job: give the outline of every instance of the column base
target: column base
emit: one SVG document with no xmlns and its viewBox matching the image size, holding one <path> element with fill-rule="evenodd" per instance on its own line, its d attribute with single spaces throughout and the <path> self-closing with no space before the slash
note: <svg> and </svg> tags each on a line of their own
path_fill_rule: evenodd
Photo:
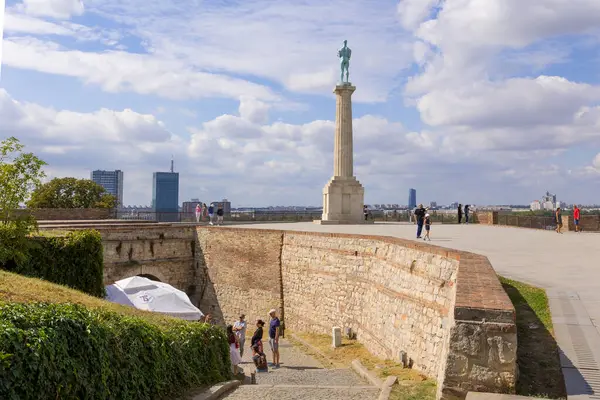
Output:
<svg viewBox="0 0 600 400">
<path fill-rule="evenodd" d="M 363 212 L 364 198 L 364 189 L 358 180 L 354 177 L 340 177 L 334 176 L 325 186 L 323 190 L 323 213 L 321 221 L 315 223 L 324 225 L 335 224 L 355 224 L 372 223 L 372 221 L 365 221 Z"/>
<path fill-rule="evenodd" d="M 364 219 L 359 222 L 344 221 L 336 220 L 313 220 L 313 223 L 319 225 L 361 225 L 365 225 L 374 224 L 374 220 L 364 220 Z"/>
</svg>

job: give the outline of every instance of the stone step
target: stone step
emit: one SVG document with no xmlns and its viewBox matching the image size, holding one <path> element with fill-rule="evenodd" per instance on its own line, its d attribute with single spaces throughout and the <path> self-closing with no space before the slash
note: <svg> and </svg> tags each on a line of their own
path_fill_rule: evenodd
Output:
<svg viewBox="0 0 600 400">
<path fill-rule="evenodd" d="M 305 385 L 243 385 L 233 391 L 225 395 L 220 399 L 237 400 L 249 400 L 253 399 L 270 400 L 304 400 L 308 399 L 313 400 L 366 400 L 377 399 L 379 394 L 379 390 L 373 387 L 357 386 L 327 386 Z"/>
<path fill-rule="evenodd" d="M 259 385 L 286 385 L 319 386 L 340 386 L 344 387 L 365 386 L 370 385 L 351 370 L 347 369 L 324 369 L 318 368 L 304 369 L 300 367 L 293 367 L 287 368 L 283 365 L 278 369 L 269 368 L 269 372 L 256 372 L 256 383 Z M 250 371 L 246 366 L 245 370 Z M 245 375 L 250 375 L 247 371 Z"/>
</svg>

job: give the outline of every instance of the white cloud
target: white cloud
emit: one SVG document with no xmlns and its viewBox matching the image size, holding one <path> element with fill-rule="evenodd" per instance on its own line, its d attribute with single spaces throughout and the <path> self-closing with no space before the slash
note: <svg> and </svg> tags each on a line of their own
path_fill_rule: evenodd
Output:
<svg viewBox="0 0 600 400">
<path fill-rule="evenodd" d="M 4 62 L 7 66 L 79 78 L 86 83 L 99 85 L 106 91 L 116 93 L 126 91 L 131 91 L 141 94 L 155 94 L 172 99 L 181 99 L 211 97 L 226 97 L 237 98 L 242 94 L 266 100 L 274 100 L 279 99 L 269 88 L 243 80 L 217 74 L 197 71 L 188 67 L 179 61 L 150 54 L 137 54 L 120 51 L 108 51 L 104 53 L 96 53 L 64 49 L 56 43 L 26 37 L 22 38 L 12 37 L 4 40 Z"/>
<path fill-rule="evenodd" d="M 417 106 L 425 123 L 435 126 L 452 125 L 465 125 L 490 127 L 499 126 L 519 126 L 564 124 L 572 121 L 575 113 L 582 107 L 593 101 L 600 100 L 600 88 L 586 84 L 572 82 L 560 77 L 541 76 L 535 79 L 516 78 L 498 82 L 474 82 L 461 88 L 443 89 L 435 89 L 420 97 Z"/>
<path fill-rule="evenodd" d="M 439 4 L 442 0 L 400 0 L 397 9 L 399 16 L 403 26 L 408 29 L 414 29 L 430 15 L 431 9 Z"/>
<path fill-rule="evenodd" d="M 84 6 L 82 0 L 23 0 L 23 7 L 26 12 L 32 15 L 53 17 L 59 19 L 67 19 L 73 16 L 78 16 L 83 14 L 84 10 Z"/>
<path fill-rule="evenodd" d="M 353 100 L 367 102 L 384 101 L 399 81 L 399 74 L 411 65 L 411 37 L 398 28 L 394 2 L 381 2 L 374 6 L 372 1 L 364 0 L 349 2 L 343 0 L 294 2 L 274 2 L 269 0 L 220 2 L 203 2 L 191 7 L 183 3 L 154 0 L 133 0 L 126 2 L 115 0 L 91 0 L 87 2 L 89 9 L 106 17 L 135 26 L 135 33 L 146 39 L 154 54 L 167 58 L 177 58 L 201 70 L 217 70 L 226 73 L 257 77 L 278 83 L 293 91 L 323 95 L 329 93 L 338 78 L 339 64 L 336 52 L 346 38 L 353 51 L 349 77 L 360 88 Z"/>
<path fill-rule="evenodd" d="M 334 122 L 318 120 L 302 124 L 254 122 L 235 115 L 225 114 L 190 130 L 191 136 L 171 133 L 156 117 L 129 110 L 118 111 L 103 109 L 90 113 L 56 110 L 34 104 L 14 101 L 5 91 L 0 91 L 0 120 L 11 122 L 0 125 L 0 137 L 15 135 L 43 159 L 49 162 L 51 174 L 86 177 L 95 168 L 120 168 L 126 173 L 126 203 L 148 204 L 151 196 L 151 172 L 168 169 L 171 153 L 176 159 L 176 169 L 181 175 L 181 201 L 195 196 L 209 201 L 224 197 L 230 198 L 237 205 L 284 204 L 319 204 L 321 189 L 332 173 L 332 163 Z M 545 151 L 522 151 L 529 144 L 517 142 L 514 148 L 497 149 L 512 144 L 519 133 L 527 140 L 533 140 L 533 131 L 522 132 L 519 128 L 494 134 L 465 128 L 437 131 L 408 132 L 402 125 L 374 115 L 366 115 L 354 120 L 355 169 L 358 179 L 366 186 L 368 202 L 387 201 L 405 197 L 404 188 L 410 185 L 420 187 L 421 196 L 449 197 L 459 178 L 463 195 L 491 201 L 502 194 L 491 187 L 481 193 L 481 186 L 475 182 L 492 182 L 505 191 L 516 188 L 533 196 L 540 185 L 554 184 L 565 173 L 563 167 L 549 161 L 560 152 L 561 136 L 558 130 Z M 580 133 L 599 123 L 598 110 L 592 109 L 581 113 Z M 551 174 L 535 173 L 537 181 L 520 171 L 555 171 Z M 524 181 L 533 182 L 530 187 L 521 187 Z M 492 141 L 478 143 L 481 138 Z"/>
<path fill-rule="evenodd" d="M 161 147 L 171 142 L 180 142 L 178 138 L 170 133 L 163 124 L 153 116 L 140 114 L 128 109 L 121 111 L 102 109 L 92 113 L 82 113 L 65 110 L 60 111 L 30 103 L 24 103 L 13 100 L 5 90 L 0 89 L 0 118 L 3 122 L 0 128 L 0 137 L 15 136 L 41 153 L 42 159 L 45 154 L 68 154 L 70 160 L 60 160 L 75 164 L 82 161 L 81 167 L 100 161 L 113 163 L 123 158 L 131 160 L 142 160 L 162 149 Z"/>
<path fill-rule="evenodd" d="M 268 117 L 269 105 L 254 98 L 246 96 L 241 96 L 240 99 L 239 111 L 241 118 L 257 124 L 264 124 L 268 121 Z"/>
<path fill-rule="evenodd" d="M 592 162 L 592 166 L 600 172 L 600 153 L 598 153 L 595 157 Z"/>
</svg>

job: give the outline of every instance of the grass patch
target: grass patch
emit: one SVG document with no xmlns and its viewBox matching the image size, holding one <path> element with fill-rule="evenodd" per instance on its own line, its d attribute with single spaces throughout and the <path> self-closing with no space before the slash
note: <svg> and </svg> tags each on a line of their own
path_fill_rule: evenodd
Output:
<svg viewBox="0 0 600 400">
<path fill-rule="evenodd" d="M 390 399 L 397 400 L 424 400 L 435 399 L 436 383 L 415 370 L 405 368 L 400 364 L 390 360 L 384 360 L 374 356 L 358 341 L 342 338 L 342 346 L 336 349 L 331 346 L 331 337 L 327 335 L 317 335 L 302 333 L 296 333 L 296 335 L 319 350 L 323 354 L 319 354 L 304 346 L 290 336 L 286 338 L 312 356 L 320 360 L 326 367 L 335 368 L 348 368 L 353 360 L 359 359 L 365 367 L 376 372 L 383 380 L 388 376 L 398 376 L 398 383 L 394 385 Z"/>
<path fill-rule="evenodd" d="M 109 302 L 99 298 L 87 295 L 83 292 L 60 285 L 51 283 L 43 280 L 28 277 L 0 270 L 0 302 L 29 303 L 37 302 L 61 304 L 67 303 L 78 304 L 90 309 L 101 309 L 109 311 L 113 311 L 125 315 L 135 317 L 140 317 L 151 322 L 166 325 L 176 320 L 176 319 L 156 313 L 140 310 L 130 307 Z"/>
<path fill-rule="evenodd" d="M 519 368 L 519 377 L 516 390 L 518 395 L 560 399 L 566 399 L 566 391 L 558 353 L 558 346 L 553 335 L 553 328 L 548 301 L 545 290 L 505 278 L 499 277 L 504 288 L 516 310 L 517 333 L 518 337 L 517 360 Z"/>
</svg>

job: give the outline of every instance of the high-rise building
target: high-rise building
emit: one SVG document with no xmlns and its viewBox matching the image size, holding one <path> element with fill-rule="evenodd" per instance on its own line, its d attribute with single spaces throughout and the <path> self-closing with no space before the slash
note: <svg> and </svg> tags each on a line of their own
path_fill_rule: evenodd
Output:
<svg viewBox="0 0 600 400">
<path fill-rule="evenodd" d="M 178 203 L 179 185 L 179 174 L 174 172 L 172 163 L 170 172 L 157 172 L 153 173 L 153 188 L 152 207 L 158 221 L 163 222 L 171 222 L 178 221 L 179 217 L 179 207 Z"/>
<path fill-rule="evenodd" d="M 123 206 L 123 171 L 119 170 L 110 171 L 102 170 L 96 170 L 91 172 L 91 180 L 104 188 L 106 192 L 114 196 L 117 200 L 117 207 L 120 208 Z"/>
<path fill-rule="evenodd" d="M 409 190 L 408 209 L 411 210 L 415 208 L 416 208 L 417 204 L 416 199 L 416 190 L 412 188 L 410 189 Z"/>
</svg>

